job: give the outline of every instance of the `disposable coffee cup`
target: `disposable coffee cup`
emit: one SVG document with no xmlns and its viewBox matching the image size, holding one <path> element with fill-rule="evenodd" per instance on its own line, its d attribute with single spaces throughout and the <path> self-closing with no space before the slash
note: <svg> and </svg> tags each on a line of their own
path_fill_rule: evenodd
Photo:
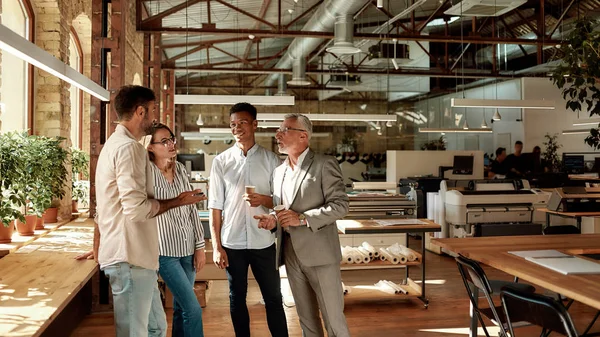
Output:
<svg viewBox="0 0 600 337">
<path fill-rule="evenodd" d="M 285 210 L 285 206 L 281 205 L 277 205 L 279 206 L 275 206 L 274 209 L 275 213 L 277 214 L 282 211 Z"/>
<path fill-rule="evenodd" d="M 245 193 L 247 194 L 251 194 L 255 193 L 255 186 L 245 186 Z"/>
</svg>

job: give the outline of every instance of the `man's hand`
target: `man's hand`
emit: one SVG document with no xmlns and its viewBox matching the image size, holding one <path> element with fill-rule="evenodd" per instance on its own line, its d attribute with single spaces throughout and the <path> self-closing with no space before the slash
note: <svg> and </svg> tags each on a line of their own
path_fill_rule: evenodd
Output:
<svg viewBox="0 0 600 337">
<path fill-rule="evenodd" d="M 243 194 L 243 199 L 247 202 L 249 203 L 250 207 L 258 207 L 266 204 L 266 198 L 271 199 L 271 197 L 269 196 L 256 193 L 252 193 L 250 194 Z"/>
<path fill-rule="evenodd" d="M 291 210 L 284 210 L 277 214 L 277 217 L 282 227 L 295 227 L 300 226 L 300 223 L 299 214 Z"/>
<path fill-rule="evenodd" d="M 276 217 L 270 214 L 260 214 L 262 215 L 257 215 L 253 218 L 259 220 L 258 227 L 269 231 L 276 227 Z"/>
<path fill-rule="evenodd" d="M 220 248 L 213 249 L 213 260 L 216 266 L 221 269 L 224 269 L 229 266 L 228 259 L 227 255 L 225 251 L 222 247 L 218 247 Z"/>
<path fill-rule="evenodd" d="M 195 250 L 194 257 L 194 265 L 196 273 L 198 273 L 204 266 L 206 262 L 206 258 L 205 249 L 197 249 L 199 250 Z"/>
<path fill-rule="evenodd" d="M 79 255 L 74 258 L 77 260 L 90 260 L 94 259 L 97 263 L 97 260 L 94 254 L 93 250 L 90 250 L 90 251 Z"/>
<path fill-rule="evenodd" d="M 182 192 L 177 198 L 178 202 L 180 206 L 190 205 L 198 203 L 204 200 L 207 200 L 207 197 L 201 192 L 203 191 L 199 189 L 195 189 L 197 190 Z"/>
</svg>

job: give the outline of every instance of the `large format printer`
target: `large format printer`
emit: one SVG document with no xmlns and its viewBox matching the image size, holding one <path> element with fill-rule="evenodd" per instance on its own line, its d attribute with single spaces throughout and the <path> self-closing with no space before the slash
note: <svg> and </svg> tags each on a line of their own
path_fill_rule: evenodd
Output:
<svg viewBox="0 0 600 337">
<path fill-rule="evenodd" d="M 462 189 L 449 189 L 447 180 L 440 183 L 440 191 L 444 206 L 446 227 L 443 231 L 446 237 L 489 236 L 524 235 L 532 235 L 541 234 L 542 224 L 534 219 L 535 209 L 546 207 L 551 193 L 535 189 L 531 189 L 527 180 L 477 180 L 469 181 L 466 187 Z"/>
<path fill-rule="evenodd" d="M 355 182 L 353 185 L 353 191 L 349 193 L 349 212 L 344 219 L 366 219 L 407 218 L 416 218 L 417 208 L 416 200 L 406 195 L 397 193 L 397 186 L 395 183 L 373 182 Z"/>
</svg>

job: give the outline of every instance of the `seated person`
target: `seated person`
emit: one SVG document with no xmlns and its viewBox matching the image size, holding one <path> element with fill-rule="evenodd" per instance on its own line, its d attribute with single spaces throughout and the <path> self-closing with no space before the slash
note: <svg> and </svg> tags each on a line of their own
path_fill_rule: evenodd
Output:
<svg viewBox="0 0 600 337">
<path fill-rule="evenodd" d="M 500 146 L 496 151 L 496 159 L 492 162 L 490 171 L 488 173 L 488 178 L 493 178 L 497 176 L 495 175 L 500 175 L 505 176 L 509 173 L 509 169 L 506 165 L 506 160 L 507 156 L 506 153 L 506 149 Z"/>
<path fill-rule="evenodd" d="M 514 153 L 508 156 L 505 161 L 509 171 L 508 175 L 513 176 L 521 176 L 525 173 L 526 169 L 524 161 L 521 156 L 523 147 L 523 143 L 520 141 L 516 141 L 514 147 Z"/>
</svg>

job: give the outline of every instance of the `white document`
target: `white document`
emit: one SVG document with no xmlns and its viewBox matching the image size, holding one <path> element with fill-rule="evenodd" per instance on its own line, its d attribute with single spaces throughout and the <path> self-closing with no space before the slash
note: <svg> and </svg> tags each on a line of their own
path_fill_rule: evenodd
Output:
<svg viewBox="0 0 600 337">
<path fill-rule="evenodd" d="M 418 225 L 425 224 L 427 223 L 417 219 L 394 219 L 392 220 L 375 220 L 378 224 L 384 226 L 405 225 Z"/>
<path fill-rule="evenodd" d="M 571 256 L 556 250 L 530 250 L 528 251 L 510 251 L 507 253 L 514 255 L 524 258 L 541 258 L 562 257 L 567 257 Z"/>
<path fill-rule="evenodd" d="M 600 274 L 600 263 L 594 262 L 576 257 L 534 258 L 530 257 L 525 259 L 539 265 L 555 271 L 565 275 L 582 274 Z"/>
</svg>

